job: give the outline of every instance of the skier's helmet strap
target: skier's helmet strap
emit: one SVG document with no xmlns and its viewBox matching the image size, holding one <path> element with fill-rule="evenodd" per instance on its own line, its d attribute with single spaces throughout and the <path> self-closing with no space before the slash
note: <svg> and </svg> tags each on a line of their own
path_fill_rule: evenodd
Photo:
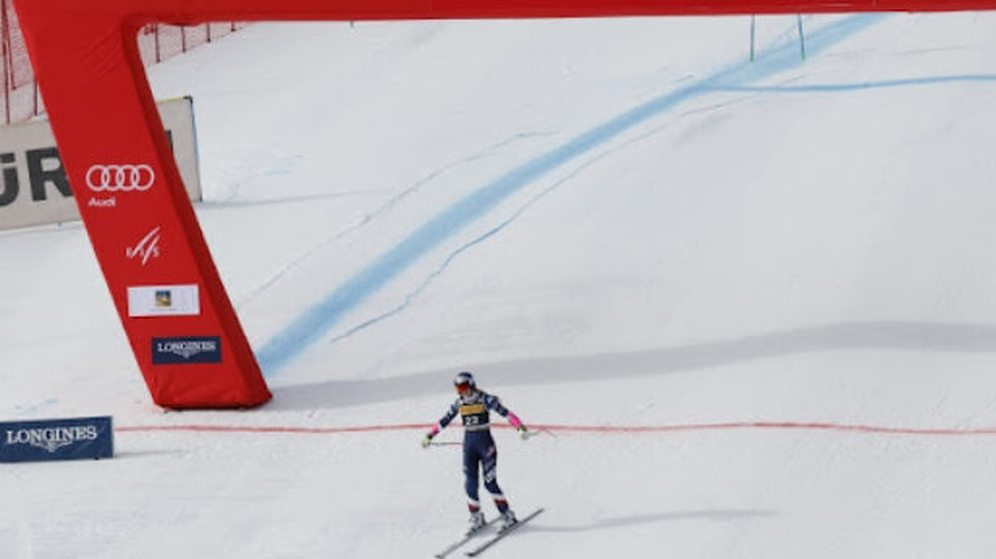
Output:
<svg viewBox="0 0 996 559">
<path fill-rule="evenodd" d="M 454 379 L 454 385 L 457 392 L 462 395 L 468 394 L 475 389 L 476 384 L 472 374 L 466 371 L 462 371 Z"/>
</svg>

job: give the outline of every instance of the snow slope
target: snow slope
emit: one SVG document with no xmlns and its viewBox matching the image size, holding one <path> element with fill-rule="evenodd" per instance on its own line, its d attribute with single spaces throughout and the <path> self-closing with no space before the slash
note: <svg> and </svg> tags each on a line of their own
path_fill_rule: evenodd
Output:
<svg viewBox="0 0 996 559">
<path fill-rule="evenodd" d="M 996 261 L 989 250 L 996 235 L 993 143 L 996 127 L 996 14 L 961 14 L 804 17 L 806 58 L 802 61 L 794 17 L 758 17 L 758 58 L 748 61 L 749 18 L 661 18 L 573 21 L 262 24 L 149 70 L 157 98 L 191 93 L 195 101 L 206 201 L 197 208 L 206 237 L 276 397 L 271 404 L 250 411 L 166 413 L 150 404 L 80 225 L 0 233 L 0 419 L 113 414 L 118 457 L 104 462 L 0 465 L 0 557 L 426 557 L 462 532 L 465 516 L 458 447 L 419 448 L 421 433 L 450 404 L 450 377 L 466 367 L 540 434 L 524 442 L 497 428 L 502 486 L 520 515 L 542 505 L 548 512 L 486 556 L 599 558 L 611 554 L 700 558 L 989 557 L 996 540 L 986 521 L 996 515 L 996 379 Z M 459 441 L 458 428 L 440 437 Z"/>
</svg>

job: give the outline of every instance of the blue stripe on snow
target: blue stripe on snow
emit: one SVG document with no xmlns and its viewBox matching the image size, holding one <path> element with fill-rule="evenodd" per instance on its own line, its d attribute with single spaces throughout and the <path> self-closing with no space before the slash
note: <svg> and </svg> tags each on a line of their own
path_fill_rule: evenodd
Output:
<svg viewBox="0 0 996 559">
<path fill-rule="evenodd" d="M 539 178 L 606 143 L 634 127 L 692 98 L 712 92 L 718 88 L 742 86 L 801 64 L 794 41 L 785 45 L 759 57 L 755 63 L 745 63 L 722 71 L 630 110 L 513 169 L 453 204 L 419 227 L 401 242 L 376 259 L 294 320 L 260 348 L 256 355 L 261 368 L 267 376 L 275 374 L 338 323 L 346 313 L 354 309 L 433 249 L 485 214 L 504 200 Z M 882 20 L 886 16 L 881 14 L 866 14 L 841 19 L 807 35 L 809 52 L 814 55 Z"/>
<path fill-rule="evenodd" d="M 823 92 L 832 93 L 901 87 L 918 86 L 960 82 L 969 83 L 996 82 L 996 74 L 964 74 L 960 75 L 936 76 L 925 77 L 838 84 L 817 84 L 774 86 L 730 86 L 718 85 L 713 87 L 712 91 L 764 93 L 818 93 Z"/>
</svg>

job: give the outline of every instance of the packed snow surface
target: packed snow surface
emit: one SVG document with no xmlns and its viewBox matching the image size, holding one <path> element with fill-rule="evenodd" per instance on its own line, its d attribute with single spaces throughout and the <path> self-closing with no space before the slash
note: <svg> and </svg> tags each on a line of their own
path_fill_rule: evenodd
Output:
<svg viewBox="0 0 996 559">
<path fill-rule="evenodd" d="M 112 460 L 0 465 L 0 558 L 429 558 L 461 534 L 467 521 L 459 446 L 419 447 L 421 436 L 453 400 L 451 377 L 467 368 L 537 433 L 525 442 L 496 427 L 500 484 L 520 516 L 542 505 L 547 512 L 484 554 L 489 557 L 839 558 L 989 558 L 996 547 L 996 238 L 996 13 L 803 16 L 804 44 L 795 17 L 757 17 L 756 57 L 750 61 L 750 17 L 374 23 L 259 24 L 148 70 L 156 97 L 194 96 L 205 198 L 195 211 L 275 398 L 253 411 L 166 412 L 152 405 L 80 224 L 0 233 L 0 420 L 113 415 L 117 456 Z M 437 441 L 460 441 L 460 429 L 452 426 Z"/>
</svg>

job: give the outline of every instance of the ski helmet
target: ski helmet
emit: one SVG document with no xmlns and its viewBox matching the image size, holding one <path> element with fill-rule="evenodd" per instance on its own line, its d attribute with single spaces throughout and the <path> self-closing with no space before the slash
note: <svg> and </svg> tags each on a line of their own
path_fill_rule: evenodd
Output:
<svg viewBox="0 0 996 559">
<path fill-rule="evenodd" d="M 476 388 L 476 383 L 472 374 L 467 371 L 461 371 L 454 379 L 454 385 L 458 393 L 462 395 L 464 394 L 468 394 Z"/>
</svg>

